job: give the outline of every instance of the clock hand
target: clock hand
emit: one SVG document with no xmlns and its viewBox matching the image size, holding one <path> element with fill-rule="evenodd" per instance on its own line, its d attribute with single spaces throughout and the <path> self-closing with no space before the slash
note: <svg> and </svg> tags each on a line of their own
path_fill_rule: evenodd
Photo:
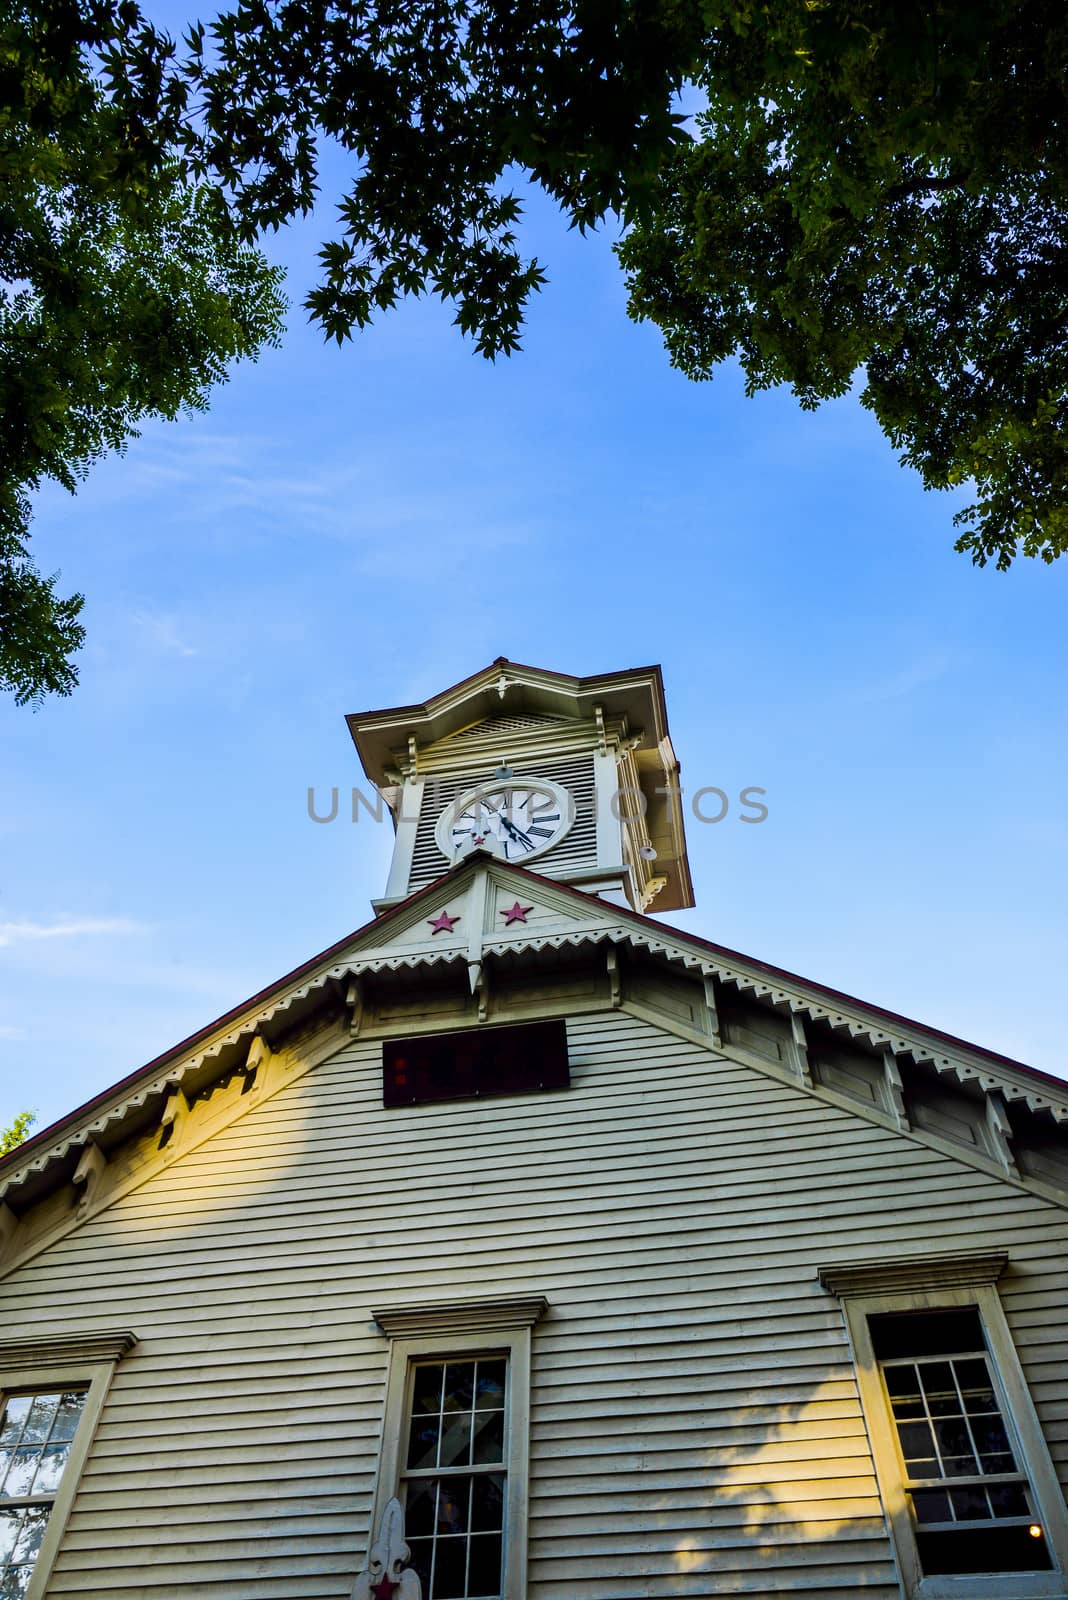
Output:
<svg viewBox="0 0 1068 1600">
<path fill-rule="evenodd" d="M 511 836 L 521 842 L 530 850 L 535 848 L 532 840 L 509 819 L 501 812 L 501 819 L 502 823 L 509 832 Z"/>
</svg>

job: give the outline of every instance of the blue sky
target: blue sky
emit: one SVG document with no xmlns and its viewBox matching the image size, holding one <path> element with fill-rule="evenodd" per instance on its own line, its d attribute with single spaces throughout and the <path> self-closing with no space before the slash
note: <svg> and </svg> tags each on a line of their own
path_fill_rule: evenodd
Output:
<svg viewBox="0 0 1068 1600">
<path fill-rule="evenodd" d="M 324 345 L 300 312 L 322 227 L 294 229 L 271 246 L 290 269 L 291 330 L 283 349 L 237 371 L 205 417 L 147 428 L 125 457 L 99 466 L 75 500 L 58 490 L 41 495 L 34 535 L 39 563 L 87 595 L 80 690 L 35 714 L 0 705 L 0 1127 L 25 1105 L 51 1121 L 364 921 L 388 868 L 389 826 L 310 823 L 305 791 L 360 780 L 343 713 L 423 698 L 501 655 L 582 674 L 661 661 L 684 784 L 766 788 L 767 823 L 688 824 L 698 907 L 674 919 L 685 928 L 1067 1076 L 1063 1026 L 1068 843 L 1064 709 L 1068 565 L 979 571 L 953 552 L 952 499 L 926 495 L 852 398 L 805 416 L 785 392 L 746 401 L 736 371 L 697 387 L 670 370 L 654 329 L 631 325 L 609 235 L 582 240 L 535 199 L 525 233 L 552 279 L 532 308 L 523 354 L 492 367 L 474 355 L 438 302 L 408 305 L 344 349 Z"/>
</svg>

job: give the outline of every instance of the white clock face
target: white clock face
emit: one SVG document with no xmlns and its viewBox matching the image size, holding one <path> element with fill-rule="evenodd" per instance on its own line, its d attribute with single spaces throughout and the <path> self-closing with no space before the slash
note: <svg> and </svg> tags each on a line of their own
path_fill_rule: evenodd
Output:
<svg viewBox="0 0 1068 1600">
<path fill-rule="evenodd" d="M 548 850 L 566 834 L 573 820 L 573 800 L 561 786 L 544 780 L 502 779 L 497 778 L 463 796 L 445 809 L 436 826 L 436 841 L 443 854 L 453 860 L 474 848 L 483 848 L 511 863 L 526 863 Z"/>
</svg>

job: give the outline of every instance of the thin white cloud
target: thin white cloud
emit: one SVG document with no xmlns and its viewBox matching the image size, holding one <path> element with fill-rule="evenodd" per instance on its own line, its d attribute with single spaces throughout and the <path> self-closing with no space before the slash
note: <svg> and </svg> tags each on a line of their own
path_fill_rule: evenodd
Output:
<svg viewBox="0 0 1068 1600">
<path fill-rule="evenodd" d="M 960 658 L 950 653 L 937 653 L 918 660 L 883 678 L 874 680 L 853 690 L 847 697 L 852 704 L 863 704 L 893 700 L 911 695 L 946 676 L 961 664 Z"/>
<path fill-rule="evenodd" d="M 103 463 L 79 492 L 80 504 L 91 509 L 116 500 L 151 502 L 154 528 L 172 514 L 209 532 L 213 542 L 244 546 L 312 537 L 342 543 L 365 576 L 394 578 L 401 558 L 409 581 L 437 584 L 445 570 L 452 574 L 502 556 L 505 547 L 519 547 L 550 536 L 551 522 L 517 501 L 514 484 L 517 462 L 500 459 L 484 464 L 477 483 L 453 495 L 439 483 L 423 489 L 408 483 L 409 452 L 379 440 L 377 449 L 354 461 L 351 451 L 329 451 L 295 465 L 293 447 L 286 439 L 258 432 L 198 436 L 196 426 L 150 427 L 126 457 Z M 178 619 L 146 610 L 133 618 L 154 648 L 186 656 L 198 654 Z M 456 449 L 447 441 L 437 445 L 439 471 L 450 477 L 456 469 Z M 48 489 L 43 493 L 42 510 L 50 503 Z"/>
<path fill-rule="evenodd" d="M 26 1029 L 17 1026 L 6 1024 L 0 1024 L 0 1041 L 7 1040 L 20 1040 L 26 1038 L 27 1034 Z"/>
<path fill-rule="evenodd" d="M 134 621 L 148 639 L 160 650 L 186 657 L 193 657 L 199 652 L 180 635 L 176 619 L 167 615 L 138 610 L 134 615 Z"/>
<path fill-rule="evenodd" d="M 78 938 L 91 936 L 131 934 L 143 931 L 143 925 L 129 919 L 84 917 L 61 919 L 45 922 L 26 919 L 18 921 L 0 922 L 0 947 L 9 946 L 56 938 Z"/>
</svg>

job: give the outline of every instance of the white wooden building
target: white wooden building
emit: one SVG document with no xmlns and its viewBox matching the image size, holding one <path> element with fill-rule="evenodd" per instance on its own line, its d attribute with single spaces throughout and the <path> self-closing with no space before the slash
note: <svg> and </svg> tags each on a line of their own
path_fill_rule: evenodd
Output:
<svg viewBox="0 0 1068 1600">
<path fill-rule="evenodd" d="M 692 903 L 678 776 L 657 668 L 580 679 L 500 661 L 428 702 L 348 719 L 363 767 L 397 815 L 396 849 L 387 889 L 370 923 L 96 1098 L 0 1162 L 0 1596 L 84 1600 L 454 1600 L 662 1600 L 712 1596 L 893 1600 L 1051 1600 L 1068 1597 L 1068 1227 L 1068 1086 L 1014 1062 L 653 920 Z"/>
</svg>

